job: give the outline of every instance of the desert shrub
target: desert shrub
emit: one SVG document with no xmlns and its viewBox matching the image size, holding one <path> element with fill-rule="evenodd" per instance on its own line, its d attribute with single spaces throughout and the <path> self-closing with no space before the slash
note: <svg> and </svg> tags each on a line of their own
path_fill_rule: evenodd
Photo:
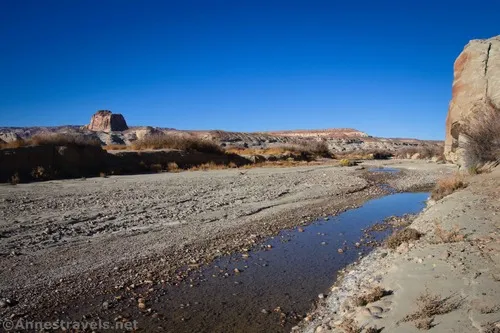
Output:
<svg viewBox="0 0 500 333">
<path fill-rule="evenodd" d="M 138 150 L 151 149 L 168 149 L 191 150 L 207 153 L 223 154 L 224 150 L 214 142 L 195 137 L 190 137 L 168 134 L 155 134 L 136 141 L 132 145 L 134 149 Z"/>
<path fill-rule="evenodd" d="M 459 174 L 455 174 L 455 175 L 438 180 L 438 181 L 431 194 L 431 198 L 437 201 L 454 192 L 459 189 L 467 187 L 467 183 L 464 181 L 463 177 Z"/>
<path fill-rule="evenodd" d="M 19 174 L 16 172 L 10 179 L 9 181 L 11 185 L 15 185 L 19 184 L 20 180 Z"/>
<path fill-rule="evenodd" d="M 419 154 L 418 159 L 428 159 L 433 157 L 437 157 L 439 159 L 444 160 L 444 147 L 440 145 L 424 145 L 426 146 L 408 147 L 399 149 L 393 154 L 397 158 L 406 159 L 406 158 L 414 156 L 415 154 Z"/>
<path fill-rule="evenodd" d="M 464 151 L 464 161 L 467 166 L 473 166 L 487 162 L 500 160 L 500 110 L 489 100 L 482 107 L 474 112 L 472 117 L 463 129 L 463 134 L 466 140 L 461 144 Z"/>
<path fill-rule="evenodd" d="M 175 162 L 171 162 L 167 164 L 167 171 L 170 172 L 179 172 L 180 170 L 180 169 L 177 163 Z"/>
<path fill-rule="evenodd" d="M 309 141 L 301 143 L 301 146 L 304 152 L 312 154 L 315 156 L 327 157 L 331 157 L 332 156 L 327 144 L 325 141 Z"/>
<path fill-rule="evenodd" d="M 432 318 L 437 315 L 445 314 L 455 310 L 459 308 L 462 300 L 456 300 L 451 297 L 444 298 L 439 295 L 434 295 L 429 293 L 429 291 L 424 292 L 416 300 L 416 302 L 418 309 L 417 311 L 411 314 L 406 316 L 403 320 L 404 322 L 409 321 L 419 320 L 428 318 Z"/>
<path fill-rule="evenodd" d="M 400 230 L 396 231 L 391 235 L 387 238 L 385 242 L 387 247 L 391 249 L 395 249 L 400 245 L 405 242 L 408 242 L 420 239 L 420 238 L 423 234 L 416 230 L 412 228 L 407 228 Z"/>
<path fill-rule="evenodd" d="M 45 180 L 50 179 L 52 175 L 51 174 L 50 170 L 46 170 L 43 166 L 36 166 L 31 172 L 31 176 L 36 180 Z"/>
<path fill-rule="evenodd" d="M 155 172 L 157 173 L 161 172 L 163 168 L 161 164 L 151 164 L 150 167 L 149 166 L 151 172 Z"/>
<path fill-rule="evenodd" d="M 436 223 L 435 226 L 435 234 L 439 241 L 443 243 L 447 243 L 458 242 L 462 241 L 465 239 L 465 235 L 461 234 L 458 226 L 454 226 L 453 230 L 448 231 L 444 230 L 440 225 Z"/>
<path fill-rule="evenodd" d="M 379 300 L 383 297 L 390 294 L 391 293 L 378 286 L 369 291 L 369 292 L 357 297 L 355 300 L 355 304 L 358 306 L 364 306 L 370 303 L 371 303 L 375 302 Z"/>
<path fill-rule="evenodd" d="M 339 161 L 339 165 L 343 167 L 353 166 L 357 164 L 355 162 L 348 159 L 342 159 Z"/>
<path fill-rule="evenodd" d="M 393 155 L 393 153 L 387 150 L 383 150 L 379 149 L 377 150 L 373 150 L 368 152 L 373 158 L 374 159 L 378 160 L 382 159 L 383 160 L 391 158 Z"/>
<path fill-rule="evenodd" d="M 41 135 L 36 135 L 29 139 L 29 143 L 32 145 L 49 145 L 66 146 L 70 145 L 77 146 L 101 146 L 101 142 L 98 138 L 82 135 L 60 134 L 39 134 Z"/>
</svg>

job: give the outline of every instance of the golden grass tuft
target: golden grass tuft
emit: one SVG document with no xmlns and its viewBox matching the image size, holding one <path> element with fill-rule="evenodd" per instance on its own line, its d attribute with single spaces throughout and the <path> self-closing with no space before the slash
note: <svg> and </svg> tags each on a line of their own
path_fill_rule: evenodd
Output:
<svg viewBox="0 0 500 333">
<path fill-rule="evenodd" d="M 132 145 L 133 150 L 160 149 L 176 149 L 189 151 L 189 150 L 207 153 L 218 154 L 224 154 L 224 150 L 214 142 L 195 137 L 190 137 L 168 134 L 155 134 L 136 141 Z"/>
<path fill-rule="evenodd" d="M 357 164 L 354 161 L 347 159 L 344 158 L 339 161 L 339 165 L 343 167 L 355 166 Z"/>
<path fill-rule="evenodd" d="M 441 226 L 440 224 L 436 223 L 435 226 L 434 233 L 441 243 L 447 243 L 460 242 L 465 240 L 465 235 L 461 234 L 458 226 L 454 226 L 452 230 L 448 231 L 444 230 Z"/>
<path fill-rule="evenodd" d="M 445 314 L 453 311 L 459 308 L 463 300 L 459 299 L 459 300 L 454 299 L 453 296 L 454 295 L 444 298 L 440 295 L 432 294 L 427 290 L 423 293 L 417 297 L 416 302 L 418 309 L 413 313 L 404 317 L 402 321 L 404 322 L 421 320 L 424 319 L 432 318 L 437 315 Z"/>
<path fill-rule="evenodd" d="M 463 176 L 457 173 L 457 174 L 438 180 L 436 185 L 431 194 L 431 198 L 436 201 L 441 199 L 450 194 L 460 189 L 467 187 L 468 184 L 465 181 Z"/>
</svg>

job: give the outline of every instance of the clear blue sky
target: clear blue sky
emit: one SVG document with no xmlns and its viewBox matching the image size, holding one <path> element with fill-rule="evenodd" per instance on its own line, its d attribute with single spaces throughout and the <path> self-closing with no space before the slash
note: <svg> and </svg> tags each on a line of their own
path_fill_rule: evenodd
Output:
<svg viewBox="0 0 500 333">
<path fill-rule="evenodd" d="M 147 125 L 185 129 L 219 129 L 243 131 L 353 127 L 377 136 L 440 139 L 444 138 L 444 123 L 451 92 L 453 62 L 469 39 L 490 37 L 500 33 L 499 17 L 500 1 L 493 0 L 345 1 L 201 0 L 197 1 L 81 0 L 2 0 L 0 10 L 0 126 L 86 124 L 97 109 L 105 109 L 124 114 L 129 125 Z"/>
</svg>

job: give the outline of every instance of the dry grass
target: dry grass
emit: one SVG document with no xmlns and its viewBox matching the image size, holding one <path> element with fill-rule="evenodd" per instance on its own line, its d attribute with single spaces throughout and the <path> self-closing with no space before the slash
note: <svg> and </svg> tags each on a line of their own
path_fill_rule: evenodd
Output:
<svg viewBox="0 0 500 333">
<path fill-rule="evenodd" d="M 170 172 L 180 172 L 181 170 L 176 162 L 171 162 L 167 164 L 167 171 Z"/>
<path fill-rule="evenodd" d="M 339 161 L 339 165 L 343 167 L 355 166 L 356 164 L 356 162 L 351 160 L 347 159 L 344 158 Z"/>
<path fill-rule="evenodd" d="M 228 165 L 222 164 L 217 164 L 213 162 L 208 162 L 210 163 L 205 163 L 195 166 L 193 166 L 187 170 L 192 171 L 202 171 L 215 170 L 219 170 L 228 169 L 229 167 Z"/>
<path fill-rule="evenodd" d="M 96 138 L 82 135 L 62 134 L 55 134 L 42 134 L 34 136 L 29 139 L 22 139 L 7 143 L 0 144 L 0 149 L 14 148 L 18 148 L 28 146 L 52 145 L 59 146 L 101 146 L 101 141 Z"/>
<path fill-rule="evenodd" d="M 438 238 L 441 243 L 448 243 L 459 242 L 464 241 L 465 237 L 465 235 L 461 234 L 458 226 L 454 226 L 453 230 L 447 231 L 445 230 L 437 223 L 436 222 L 434 232 L 436 237 Z"/>
<path fill-rule="evenodd" d="M 131 149 L 131 147 L 126 145 L 114 144 L 110 144 L 112 145 L 107 145 L 103 146 L 103 149 L 108 150 L 126 150 Z"/>
<path fill-rule="evenodd" d="M 430 294 L 429 291 L 424 292 L 416 299 L 416 303 L 418 307 L 417 311 L 411 314 L 406 316 L 403 320 L 404 322 L 413 321 L 432 318 L 437 315 L 445 314 L 453 311 L 459 308 L 462 301 L 461 299 L 457 300 L 452 296 L 444 298 L 442 296 Z"/>
<path fill-rule="evenodd" d="M 467 167 L 475 166 L 481 164 L 492 161 L 500 161 L 500 111 L 489 99 L 485 104 L 478 107 L 474 111 L 471 118 L 468 123 L 464 126 L 463 133 L 466 139 L 463 145 L 465 163 Z"/>
<path fill-rule="evenodd" d="M 272 147 L 264 148 L 243 148 L 235 147 L 227 148 L 225 152 L 234 153 L 240 155 L 276 155 L 297 154 L 306 156 L 317 157 L 321 157 L 334 158 L 330 151 L 326 142 L 320 141 L 321 142 L 313 141 L 303 141 L 297 144 L 287 145 L 277 145 Z"/>
<path fill-rule="evenodd" d="M 360 296 L 356 298 L 354 303 L 358 306 L 366 306 L 367 304 L 375 302 L 379 300 L 383 297 L 390 294 L 390 292 L 385 290 L 381 287 L 377 286 L 367 293 Z"/>
<path fill-rule="evenodd" d="M 375 326 L 376 327 L 369 327 L 365 329 L 365 333 L 381 333 L 383 329 L 384 328 L 380 328 L 380 329 Z"/>
<path fill-rule="evenodd" d="M 362 327 L 361 329 L 353 318 L 344 318 L 339 327 L 345 333 L 361 333 L 362 331 Z"/>
<path fill-rule="evenodd" d="M 419 239 L 420 239 L 423 234 L 416 230 L 412 228 L 404 228 L 406 229 L 399 230 L 395 232 L 390 236 L 386 239 L 385 243 L 387 247 L 391 249 L 395 249 L 400 245 L 405 242 L 415 241 Z"/>
<path fill-rule="evenodd" d="M 430 146 L 408 147 L 397 150 L 394 154 L 395 157 L 405 159 L 413 156 L 418 153 L 418 159 L 428 159 L 434 157 L 439 157 L 437 158 L 444 161 L 444 147 L 442 146 L 432 145 Z"/>
<path fill-rule="evenodd" d="M 15 185 L 19 184 L 20 180 L 20 178 L 17 172 L 9 179 L 9 181 L 11 185 Z"/>
<path fill-rule="evenodd" d="M 463 176 L 457 173 L 455 175 L 438 180 L 436 185 L 431 194 L 431 198 L 437 201 L 454 192 L 459 189 L 467 187 L 467 183 L 465 181 Z"/>
<path fill-rule="evenodd" d="M 224 154 L 224 150 L 214 142 L 194 137 L 188 137 L 175 135 L 159 134 L 155 134 L 136 141 L 132 145 L 133 150 L 158 149 L 174 149 L 190 151 L 194 151 L 217 154 Z"/>
<path fill-rule="evenodd" d="M 500 322 L 490 322 L 492 323 L 488 323 L 481 328 L 483 329 L 482 332 L 485 333 L 500 333 Z"/>
<path fill-rule="evenodd" d="M 433 324 L 434 318 L 424 318 L 415 321 L 415 327 L 420 330 L 427 330 L 431 329 L 434 325 Z"/>
<path fill-rule="evenodd" d="M 156 173 L 160 173 L 163 169 L 162 165 L 160 164 L 151 164 L 149 167 L 150 171 Z"/>
<path fill-rule="evenodd" d="M 393 155 L 393 153 L 387 150 L 379 149 L 374 149 L 372 150 L 358 150 L 347 152 L 336 152 L 335 154 L 338 158 L 356 160 L 383 160 L 391 158 Z"/>
<path fill-rule="evenodd" d="M 40 166 L 36 167 L 32 170 L 31 175 L 33 179 L 41 181 L 42 180 L 47 180 L 51 178 L 52 174 L 51 174 L 50 170 L 46 170 L 43 166 Z"/>
</svg>

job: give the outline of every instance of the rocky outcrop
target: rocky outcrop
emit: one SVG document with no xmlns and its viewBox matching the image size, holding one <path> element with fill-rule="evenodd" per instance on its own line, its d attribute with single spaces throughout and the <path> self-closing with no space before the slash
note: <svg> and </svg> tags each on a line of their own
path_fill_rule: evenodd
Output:
<svg viewBox="0 0 500 333">
<path fill-rule="evenodd" d="M 114 114 L 110 111 L 106 110 L 100 110 L 93 115 L 90 123 L 87 127 L 89 130 L 94 131 L 110 132 L 113 131 L 123 131 L 129 129 L 123 115 L 119 114 Z"/>
<path fill-rule="evenodd" d="M 487 103 L 491 103 L 496 107 L 500 107 L 500 35 L 489 39 L 479 40 L 473 40 L 469 42 L 454 63 L 454 77 L 451 101 L 446 122 L 445 155 L 448 160 L 460 164 L 462 159 L 462 152 L 458 144 L 464 140 L 461 130 L 470 117 L 474 117 L 474 113 L 480 110 Z"/>
</svg>

